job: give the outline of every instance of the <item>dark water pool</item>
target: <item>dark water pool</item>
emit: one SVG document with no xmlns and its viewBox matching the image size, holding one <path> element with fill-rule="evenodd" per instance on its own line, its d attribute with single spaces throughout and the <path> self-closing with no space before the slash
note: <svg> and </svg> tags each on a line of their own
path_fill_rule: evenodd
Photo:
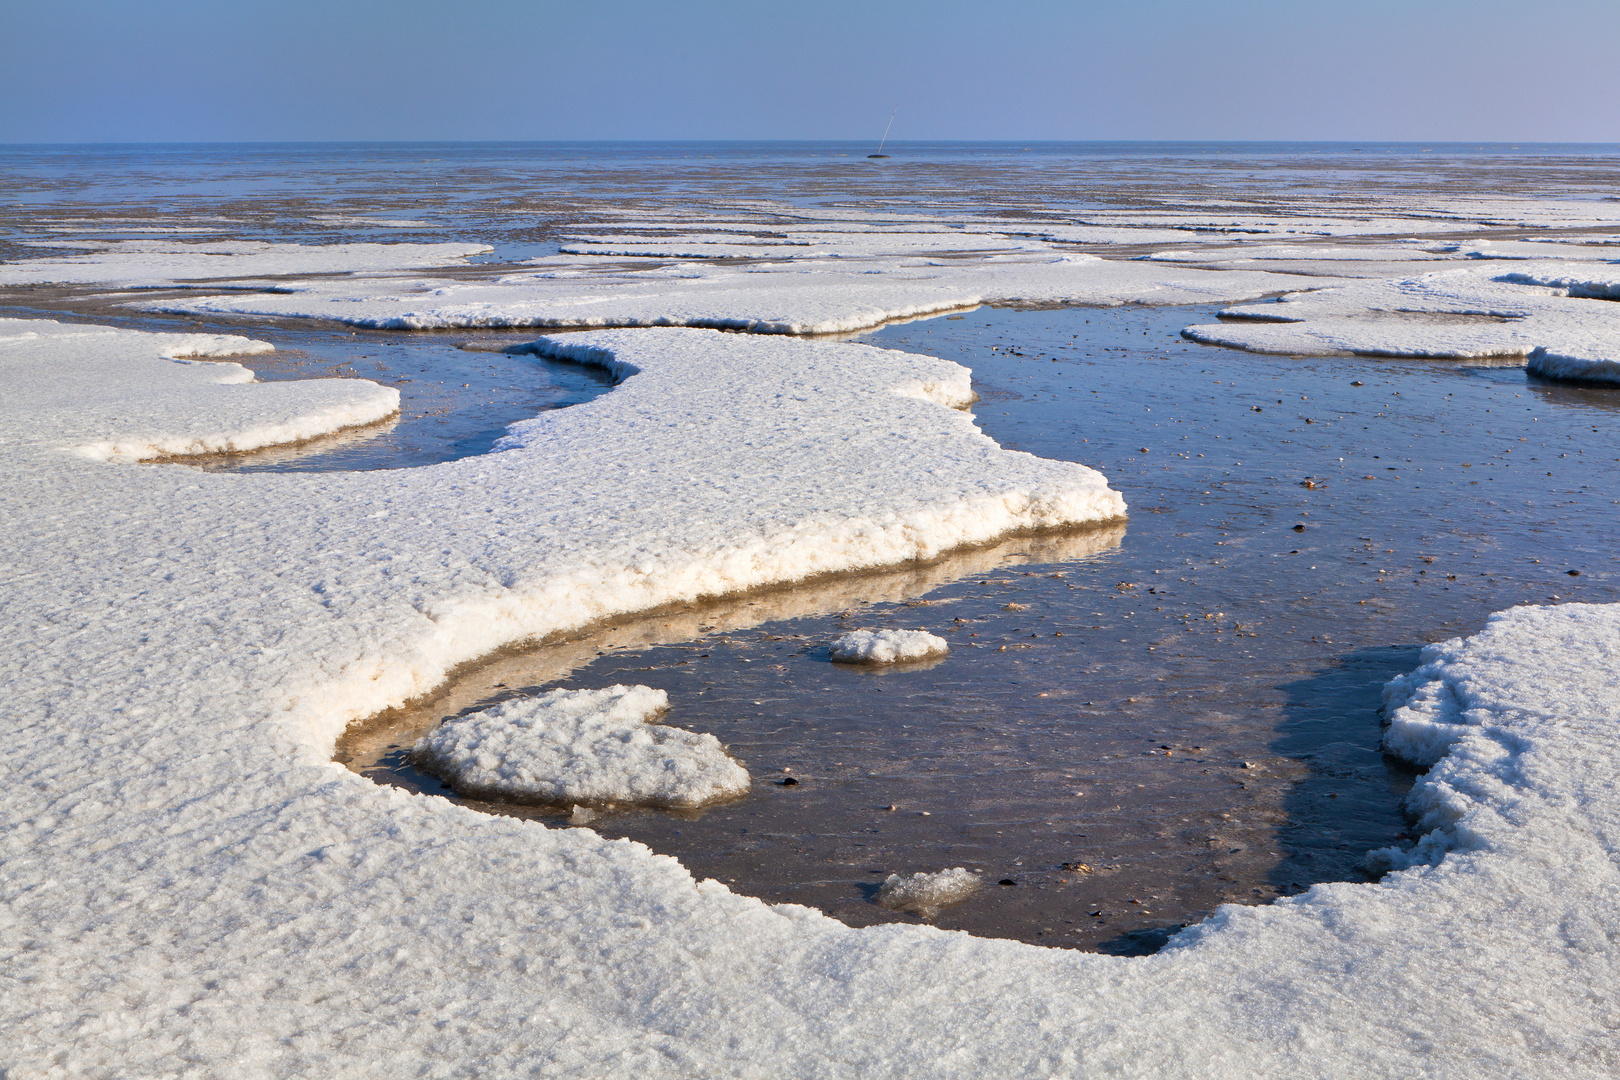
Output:
<svg viewBox="0 0 1620 1080">
<path fill-rule="evenodd" d="M 442 785 L 411 770 L 402 749 L 444 715 L 526 688 L 641 682 L 670 691 L 669 723 L 715 733 L 754 773 L 754 794 L 741 802 L 697 813 L 618 812 L 592 823 L 604 835 L 633 837 L 746 894 L 816 906 L 852 924 L 915 919 L 872 902 L 887 873 L 964 866 L 983 872 L 988 887 L 935 919 L 937 925 L 1055 945 L 1139 953 L 1222 902 L 1260 903 L 1325 880 L 1364 880 L 1358 865 L 1368 849 L 1408 841 L 1398 803 L 1413 778 L 1379 752 L 1381 684 L 1415 665 L 1422 643 L 1477 630 L 1491 611 L 1515 604 L 1617 599 L 1604 544 L 1620 517 L 1612 454 L 1620 413 L 1610 392 L 1535 383 L 1520 368 L 1348 357 L 1296 360 L 1199 347 L 1178 338 L 1181 326 L 1214 318 L 1214 309 L 991 309 L 871 331 L 864 341 L 956 359 L 975 369 L 979 424 L 1005 446 L 1100 467 L 1131 504 L 1129 525 L 1063 537 L 1024 538 L 925 567 L 624 621 L 587 636 L 496 661 L 412 712 L 350 735 L 339 758 L 377 780 L 442 793 Z M 824 645 L 839 631 L 862 626 L 924 628 L 949 638 L 953 653 L 935 665 L 880 673 L 830 664 Z M 487 809 L 563 822 L 559 811 L 479 804 Z"/>
</svg>

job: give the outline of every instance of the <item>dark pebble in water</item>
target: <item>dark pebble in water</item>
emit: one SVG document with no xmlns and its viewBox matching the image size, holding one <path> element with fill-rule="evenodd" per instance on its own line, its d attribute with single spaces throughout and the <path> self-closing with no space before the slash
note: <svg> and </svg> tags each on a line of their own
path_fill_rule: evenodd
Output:
<svg viewBox="0 0 1620 1080">
<path fill-rule="evenodd" d="M 1357 387 L 1364 386 L 1364 383 L 1360 380 L 1354 380 L 1349 384 Z"/>
<path fill-rule="evenodd" d="M 786 777 L 777 782 L 783 786 L 795 786 L 799 784 L 798 780 L 792 777 Z"/>
<path fill-rule="evenodd" d="M 1568 576 L 1577 577 L 1581 575 L 1581 571 L 1574 569 L 1567 571 Z"/>
<path fill-rule="evenodd" d="M 998 881 L 998 885 L 1005 886 L 1016 886 L 1017 882 L 1010 878 L 1003 878 Z"/>
<path fill-rule="evenodd" d="M 1293 531 L 1297 532 L 1301 532 L 1305 531 L 1306 525 L 1302 524 L 1297 524 L 1293 527 Z"/>
</svg>

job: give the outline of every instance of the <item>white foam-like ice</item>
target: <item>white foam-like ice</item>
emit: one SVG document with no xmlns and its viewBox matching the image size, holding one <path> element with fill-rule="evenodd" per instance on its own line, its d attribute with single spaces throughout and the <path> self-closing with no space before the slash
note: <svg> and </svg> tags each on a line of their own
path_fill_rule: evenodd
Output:
<svg viewBox="0 0 1620 1080">
<path fill-rule="evenodd" d="M 1119 515 L 1123 504 L 1095 472 L 999 449 L 949 404 L 966 400 L 967 373 L 955 365 L 858 346 L 680 330 L 596 333 L 536 344 L 542 353 L 611 366 L 624 380 L 610 395 L 516 425 L 504 451 L 420 469 L 358 474 L 235 475 L 88 460 L 75 449 L 120 430 L 120 416 L 163 416 L 163 399 L 211 369 L 165 359 L 229 344 L 37 324 L 5 326 L 0 552 L 8 587 L 0 644 L 6 683 L 0 800 L 0 964 L 14 993 L 0 994 L 0 1065 L 16 1076 L 312 1075 L 861 1076 L 1553 1076 L 1595 1080 L 1615 1075 L 1620 828 L 1620 700 L 1610 683 L 1620 615 L 1613 607 L 1514 608 L 1474 638 L 1432 648 L 1395 710 L 1447 727 L 1411 743 L 1444 750 L 1413 803 L 1434 832 L 1379 885 L 1329 883 L 1263 908 L 1225 907 L 1152 958 L 1128 960 L 895 925 L 856 931 L 808 909 L 743 898 L 636 844 L 499 816 L 374 785 L 327 760 L 346 722 L 423 693 L 458 665 L 510 642 L 673 601 L 837 570 L 900 563 L 1026 528 Z M 285 403 L 266 392 L 261 414 L 184 421 L 234 434 L 285 418 Z M 85 363 L 108 387 L 83 399 L 51 389 Z"/>
<path fill-rule="evenodd" d="M 841 635 L 830 644 L 831 657 L 834 662 L 882 665 L 921 660 L 944 655 L 949 652 L 949 644 L 945 639 L 925 631 L 888 629 L 877 630 L 859 629 Z"/>
<path fill-rule="evenodd" d="M 1526 366 L 1529 373 L 1546 378 L 1605 383 L 1620 383 L 1620 340 L 1605 349 L 1576 352 L 1556 347 L 1539 346 L 1528 355 Z"/>
<path fill-rule="evenodd" d="M 889 909 L 914 913 L 926 919 L 933 919 L 942 908 L 964 901 L 980 888 L 981 880 L 977 875 L 961 867 L 934 872 L 921 872 L 908 875 L 895 874 L 888 876 L 879 888 L 876 899 L 880 905 Z"/>
<path fill-rule="evenodd" d="M 1561 350 L 1607 349 L 1620 333 L 1620 306 L 1590 297 L 1600 295 L 1609 277 L 1602 269 L 1574 264 L 1553 264 L 1539 270 L 1505 273 L 1498 267 L 1478 266 L 1391 280 L 1373 280 L 1283 296 L 1278 302 L 1238 306 L 1221 314 L 1244 320 L 1188 327 L 1182 332 L 1190 339 L 1260 352 L 1299 355 L 1358 354 L 1462 359 L 1498 356 L 1525 356 L 1542 344 L 1558 343 Z M 1620 293 L 1620 273 L 1612 277 Z"/>
<path fill-rule="evenodd" d="M 266 343 L 229 335 L 145 335 L 99 327 L 27 320 L 0 320 L 0 361 L 11 438 L 30 444 L 50 445 L 92 460 L 128 462 L 174 455 L 244 451 L 300 441 L 385 418 L 399 410 L 399 391 L 367 381 L 343 379 L 258 383 L 248 367 L 211 358 L 261 355 L 274 350 Z"/>
<path fill-rule="evenodd" d="M 751 778 L 713 736 L 656 723 L 669 704 L 666 691 L 643 686 L 616 685 L 602 690 L 553 690 L 534 698 L 519 698 L 447 719 L 415 744 L 414 759 L 420 765 L 449 781 L 458 793 L 475 797 L 571 804 L 621 804 L 690 809 L 746 794 Z"/>
<path fill-rule="evenodd" d="M 301 316 L 375 328 L 418 329 L 461 327 L 699 326 L 767 333 L 816 334 L 853 332 L 892 320 L 958 309 L 994 301 L 1179 304 L 1253 298 L 1298 287 L 1298 277 L 1246 270 L 1218 271 L 1134 261 L 1105 261 L 1089 255 L 1071 254 L 960 260 L 872 259 L 858 268 L 814 260 L 738 267 L 688 266 L 649 272 L 603 272 L 548 258 L 545 270 L 504 276 L 493 282 L 383 278 L 314 281 L 275 293 L 194 296 L 137 304 L 145 310 L 196 314 Z"/>
<path fill-rule="evenodd" d="M 188 281 L 293 275 L 366 273 L 456 265 L 467 257 L 493 250 L 489 245 L 460 243 L 375 243 L 318 245 L 241 241 L 190 243 L 179 241 L 135 240 L 52 242 L 45 246 L 89 249 L 92 255 L 29 259 L 0 264 L 0 287 L 56 283 L 155 286 Z"/>
</svg>

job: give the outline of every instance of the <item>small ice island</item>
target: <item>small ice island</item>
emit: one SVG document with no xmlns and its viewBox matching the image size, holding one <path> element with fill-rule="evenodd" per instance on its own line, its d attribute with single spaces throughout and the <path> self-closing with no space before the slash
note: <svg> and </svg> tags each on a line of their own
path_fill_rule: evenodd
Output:
<svg viewBox="0 0 1620 1080">
<path fill-rule="evenodd" d="M 977 875 L 960 866 L 935 873 L 921 872 L 909 875 L 891 874 L 881 886 L 876 897 L 878 905 L 894 910 L 914 913 L 925 919 L 933 919 L 942 908 L 961 902 L 978 890 L 982 881 Z"/>
<path fill-rule="evenodd" d="M 948 642 L 943 638 L 921 630 L 877 630 L 861 629 L 841 635 L 831 643 L 831 660 L 841 663 L 879 665 L 918 661 L 945 655 L 949 652 Z"/>
<path fill-rule="evenodd" d="M 660 725 L 657 718 L 669 707 L 666 691 L 645 686 L 616 685 L 602 690 L 553 690 L 537 697 L 508 700 L 493 707 L 450 718 L 414 745 L 415 763 L 449 782 L 459 794 L 474 797 L 566 804 L 615 804 L 689 809 L 743 795 L 750 787 L 750 777 L 713 736 Z"/>
</svg>

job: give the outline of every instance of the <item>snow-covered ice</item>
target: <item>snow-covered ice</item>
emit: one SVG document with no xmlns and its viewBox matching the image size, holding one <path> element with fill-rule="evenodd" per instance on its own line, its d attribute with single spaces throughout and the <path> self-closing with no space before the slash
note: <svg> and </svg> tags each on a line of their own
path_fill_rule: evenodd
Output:
<svg viewBox="0 0 1620 1080">
<path fill-rule="evenodd" d="M 859 629 L 841 635 L 830 644 L 831 657 L 834 662 L 882 665 L 921 660 L 944 655 L 949 652 L 949 643 L 943 638 L 925 631 L 888 629 L 877 630 Z"/>
<path fill-rule="evenodd" d="M 418 764 L 449 781 L 460 794 L 476 797 L 555 803 L 642 805 L 660 807 L 696 807 L 746 794 L 751 779 L 745 769 L 729 756 L 714 736 L 656 723 L 669 704 L 667 692 L 649 687 L 616 685 L 602 690 L 553 690 L 534 698 L 519 698 L 447 719 L 416 743 L 413 756 Z"/>
<path fill-rule="evenodd" d="M 1620 382 L 1620 338 L 1606 348 L 1578 352 L 1556 347 L 1539 346 L 1528 355 L 1526 366 L 1529 373 L 1546 378 L 1615 384 Z"/>
<path fill-rule="evenodd" d="M 317 274 L 352 274 L 458 265 L 468 257 L 494 250 L 485 244 L 451 243 L 367 243 L 320 245 L 242 241 L 199 243 L 147 240 L 107 241 L 24 242 L 40 246 L 77 248 L 93 252 L 85 255 L 21 260 L 0 264 L 0 287 L 58 283 L 157 286 L 186 281 Z"/>
<path fill-rule="evenodd" d="M 960 867 L 932 873 L 920 872 L 908 875 L 895 874 L 888 876 L 879 888 L 876 899 L 879 904 L 889 909 L 914 913 L 926 919 L 932 919 L 942 908 L 958 903 L 972 895 L 982 885 L 978 875 Z"/>
<path fill-rule="evenodd" d="M 1268 353 L 1300 355 L 1358 354 L 1462 359 L 1498 356 L 1526 356 L 1542 344 L 1578 349 L 1611 347 L 1620 331 L 1620 306 L 1598 298 L 1610 276 L 1590 266 L 1557 263 L 1532 271 L 1503 272 L 1501 268 L 1484 265 L 1388 280 L 1372 280 L 1285 295 L 1278 302 L 1242 305 L 1221 313 L 1234 321 L 1188 327 L 1182 333 L 1192 340 Z"/>
<path fill-rule="evenodd" d="M 299 441 L 383 419 L 399 410 L 399 391 L 367 381 L 334 379 L 259 383 L 247 367 L 218 357 L 248 357 L 272 351 L 266 343 L 229 335 L 142 335 L 100 327 L 40 321 L 0 319 L 0 367 L 6 387 L 5 402 L 14 438 L 23 429 L 53 440 L 60 450 L 96 460 L 127 462 L 177 455 L 244 451 Z"/>
<path fill-rule="evenodd" d="M 841 571 L 902 564 L 1028 529 L 1119 519 L 1125 503 L 1093 470 L 1001 449 L 974 427 L 965 368 L 864 346 L 675 329 L 598 332 L 534 342 L 536 353 L 606 367 L 622 380 L 607 396 L 514 425 L 498 452 L 421 469 L 355 474 L 218 474 L 133 459 L 297 440 L 387 414 L 390 391 L 355 379 L 261 384 L 226 358 L 264 350 L 247 339 L 0 322 L 4 601 L 0 653 L 7 686 L 0 822 L 0 1069 L 19 1076 L 560 1075 L 611 1076 L 1379 1076 L 1612 1078 L 1619 1071 L 1620 699 L 1611 682 L 1620 608 L 1582 605 L 1512 608 L 1471 638 L 1436 644 L 1389 692 L 1389 750 L 1431 768 L 1409 800 L 1424 833 L 1413 849 L 1375 854 L 1393 873 L 1377 884 L 1327 883 L 1263 908 L 1227 906 L 1147 959 L 1087 955 L 898 924 L 854 930 L 811 910 L 741 897 L 640 846 L 377 787 L 328 760 L 345 725 L 425 693 L 457 667 L 503 646 L 657 606 Z M 286 294 L 205 298 L 202 309 L 307 314 L 380 326 L 692 321 L 775 330 L 839 329 L 988 298 L 1168 302 L 1251 298 L 1286 289 L 1287 275 L 1022 255 L 938 267 L 925 260 L 871 260 L 872 275 L 814 260 L 777 272 L 601 273 L 554 265 L 492 284 L 373 278 L 294 283 Z M 1473 264 L 1441 273 L 1327 289 L 1239 313 L 1297 321 L 1197 327 L 1273 351 L 1411 350 L 1420 355 L 1585 354 L 1615 339 L 1597 267 Z M 1457 230 L 1485 215 L 1575 228 L 1620 221 L 1617 204 L 1483 205 L 1431 203 L 1432 231 Z M 1282 235 L 1288 222 L 1205 214 L 1206 225 Z M 1294 226 L 1326 236 L 1371 225 L 1325 219 Z"/>
<path fill-rule="evenodd" d="M 546 269 L 500 277 L 493 282 L 362 277 L 309 281 L 271 293 L 236 293 L 145 302 L 135 305 L 145 310 L 192 314 L 297 316 L 384 329 L 475 327 L 697 326 L 785 334 L 830 334 L 856 331 L 897 319 L 944 312 L 996 301 L 1177 304 L 1244 300 L 1299 287 L 1299 277 L 1258 271 L 1206 269 L 1132 261 L 1109 261 L 1082 254 L 1039 254 L 968 260 L 874 259 L 858 266 L 816 260 L 743 266 L 688 265 L 669 270 L 634 271 L 546 261 Z"/>
</svg>

